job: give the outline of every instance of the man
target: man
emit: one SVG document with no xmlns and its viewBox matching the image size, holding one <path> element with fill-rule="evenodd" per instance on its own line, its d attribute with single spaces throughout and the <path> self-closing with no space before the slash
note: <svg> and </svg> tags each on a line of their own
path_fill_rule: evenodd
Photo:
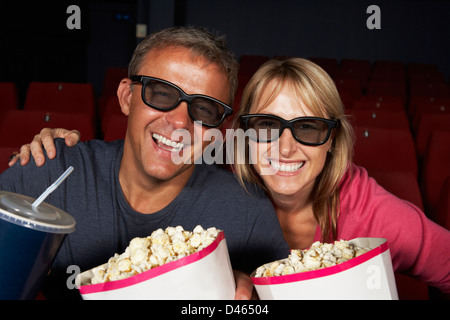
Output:
<svg viewBox="0 0 450 320">
<path fill-rule="evenodd" d="M 44 290 L 48 298 L 61 297 L 66 288 L 68 265 L 78 265 L 83 271 L 103 263 L 116 252 L 121 253 L 133 237 L 149 235 L 158 228 L 181 225 L 187 230 L 191 230 L 198 224 L 224 230 L 233 269 L 249 272 L 261 264 L 286 257 L 289 249 L 284 239 L 271 203 L 261 190 L 253 188 L 252 196 L 246 194 L 231 174 L 213 165 L 194 165 L 199 149 L 204 150 L 209 142 L 194 137 L 201 136 L 210 128 L 219 128 L 230 109 L 237 83 L 237 63 L 222 39 L 194 27 L 165 29 L 148 37 L 137 46 L 129 67 L 129 78 L 121 80 L 117 92 L 122 111 L 129 118 L 125 140 L 116 142 L 91 141 L 68 148 L 61 139 L 56 141 L 56 155 L 54 160 L 47 161 L 40 167 L 15 165 L 0 175 L 0 189 L 37 197 L 71 164 L 75 169 L 71 175 L 46 201 L 66 211 L 77 220 L 77 230 L 66 238 L 58 254 Z M 241 272 L 235 272 L 237 284 L 236 298 L 249 298 L 252 286 L 249 278 Z M 190 132 L 191 144 L 172 139 L 173 133 L 179 131 Z M 171 159 L 174 153 L 181 154 L 186 161 L 177 164 Z"/>
</svg>

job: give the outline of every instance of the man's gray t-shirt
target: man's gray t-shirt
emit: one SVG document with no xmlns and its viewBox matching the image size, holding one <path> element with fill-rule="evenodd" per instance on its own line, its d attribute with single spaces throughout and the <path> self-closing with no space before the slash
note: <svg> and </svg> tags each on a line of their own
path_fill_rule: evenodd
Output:
<svg viewBox="0 0 450 320">
<path fill-rule="evenodd" d="M 119 182 L 119 170 L 123 152 L 123 141 L 107 142 L 96 140 L 80 143 L 73 147 L 67 147 L 62 139 L 56 139 L 57 157 L 53 160 L 47 160 L 44 166 L 39 168 L 32 163 L 23 167 L 17 164 L 0 175 L 0 189 L 30 196 L 37 197 L 70 166 L 74 166 L 74 171 L 57 190 L 52 193 L 45 201 L 67 212 L 75 218 L 77 224 L 75 232 L 67 236 L 55 260 L 45 286 L 48 297 L 52 298 L 52 291 L 58 298 L 62 298 L 68 276 L 67 267 L 75 264 L 83 271 L 104 263 L 116 253 L 122 253 L 134 237 L 146 237 L 157 229 L 180 225 L 186 230 L 193 230 L 196 225 L 201 225 L 205 228 L 215 227 L 224 231 L 233 269 L 250 272 L 262 264 L 286 257 L 289 252 L 271 202 L 261 189 L 249 185 L 250 196 L 240 185 L 231 173 L 214 165 L 199 164 L 182 191 L 172 202 L 159 212 L 144 214 L 134 211 L 126 201 Z"/>
</svg>

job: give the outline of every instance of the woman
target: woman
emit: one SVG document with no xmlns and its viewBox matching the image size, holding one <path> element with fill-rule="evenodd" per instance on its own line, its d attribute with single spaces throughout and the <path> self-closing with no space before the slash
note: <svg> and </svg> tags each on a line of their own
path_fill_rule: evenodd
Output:
<svg viewBox="0 0 450 320">
<path fill-rule="evenodd" d="M 322 233 L 322 240 L 326 241 L 336 237 L 336 220 L 339 214 L 339 184 L 351 163 L 353 143 L 352 127 L 346 119 L 339 95 L 328 75 L 316 65 L 306 60 L 296 58 L 283 61 L 273 60 L 261 67 L 248 84 L 242 98 L 242 107 L 238 113 L 233 124 L 234 129 L 241 128 L 250 133 L 249 129 L 267 129 L 280 128 L 280 120 L 271 116 L 277 116 L 287 120 L 305 117 L 317 117 L 318 119 L 300 119 L 294 123 L 294 130 L 278 130 L 282 136 L 274 135 L 270 142 L 259 141 L 250 135 L 249 148 L 253 149 L 257 147 L 261 151 L 254 167 L 247 163 L 235 165 L 234 170 L 240 181 L 246 180 L 259 184 L 268 191 L 276 208 L 280 222 L 284 226 L 285 236 L 292 248 L 307 248 L 312 243 L 318 224 Z M 235 153 L 238 158 L 243 150 L 235 149 Z M 273 174 L 260 174 L 273 168 Z M 255 150 L 247 150 L 251 155 Z M 268 146 L 260 147 L 267 142 Z"/>
<path fill-rule="evenodd" d="M 283 60 L 272 60 L 263 65 L 250 80 L 242 96 L 241 107 L 233 123 L 233 129 L 243 128 L 249 138 L 246 150 L 235 148 L 236 161 L 233 170 L 240 181 L 250 181 L 260 185 L 267 190 L 275 207 L 285 238 L 292 249 L 307 248 L 316 241 L 328 242 L 341 239 L 348 240 L 359 237 L 380 237 L 388 240 L 395 271 L 406 272 L 445 292 L 450 293 L 450 232 L 427 219 L 422 211 L 413 205 L 390 194 L 369 177 L 365 169 L 352 164 L 354 138 L 352 128 L 346 117 L 337 89 L 328 74 L 312 62 L 298 58 Z M 256 160 L 250 156 L 256 154 Z M 247 157 L 245 162 L 239 160 Z"/>
<path fill-rule="evenodd" d="M 235 163 L 233 170 L 240 181 L 248 181 L 261 185 L 269 194 L 275 207 L 285 238 L 292 249 L 305 249 L 316 241 L 328 242 L 341 239 L 348 240 L 359 237 L 378 237 L 387 238 L 395 271 L 405 272 L 450 294 L 450 232 L 427 219 L 419 208 L 390 194 L 369 177 L 366 170 L 352 163 L 354 137 L 351 126 L 345 116 L 343 106 L 333 80 L 318 66 L 299 57 L 283 60 L 272 60 L 263 65 L 254 75 L 244 90 L 240 109 L 233 122 L 233 129 L 242 128 L 249 138 L 245 148 L 239 148 L 235 142 Z M 45 128 L 42 139 L 47 150 L 54 150 L 52 137 L 56 134 Z M 35 157 L 43 156 L 40 149 L 41 137 L 37 137 L 31 148 Z M 80 138 L 77 133 L 65 131 L 60 136 L 75 142 Z M 22 149 L 21 161 L 27 162 L 29 146 Z"/>
</svg>

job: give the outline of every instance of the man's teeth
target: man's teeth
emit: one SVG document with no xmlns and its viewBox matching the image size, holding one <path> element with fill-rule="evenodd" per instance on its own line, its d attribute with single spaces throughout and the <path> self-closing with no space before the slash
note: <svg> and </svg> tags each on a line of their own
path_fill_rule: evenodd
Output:
<svg viewBox="0 0 450 320">
<path fill-rule="evenodd" d="M 184 144 L 182 143 L 178 143 L 170 140 L 158 134 L 154 133 L 153 134 L 153 138 L 158 141 L 158 142 L 167 146 L 173 148 L 177 150 L 181 150 L 184 146 Z"/>
<path fill-rule="evenodd" d="M 272 160 L 270 160 L 270 164 L 276 171 L 287 172 L 294 172 L 300 169 L 304 164 L 304 162 L 295 163 L 287 164 L 280 164 L 279 162 Z"/>
</svg>

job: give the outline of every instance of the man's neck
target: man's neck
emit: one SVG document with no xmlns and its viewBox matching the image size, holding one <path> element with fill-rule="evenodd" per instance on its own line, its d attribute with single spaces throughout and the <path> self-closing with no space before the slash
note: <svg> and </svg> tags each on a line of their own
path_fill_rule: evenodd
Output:
<svg viewBox="0 0 450 320">
<path fill-rule="evenodd" d="M 135 211 L 145 214 L 149 214 L 160 211 L 168 205 L 178 196 L 185 186 L 194 171 L 194 166 L 191 167 L 169 180 L 160 180 L 149 176 L 140 170 L 128 165 L 123 165 L 123 158 L 119 172 L 119 179 L 121 188 L 126 200 Z"/>
</svg>

